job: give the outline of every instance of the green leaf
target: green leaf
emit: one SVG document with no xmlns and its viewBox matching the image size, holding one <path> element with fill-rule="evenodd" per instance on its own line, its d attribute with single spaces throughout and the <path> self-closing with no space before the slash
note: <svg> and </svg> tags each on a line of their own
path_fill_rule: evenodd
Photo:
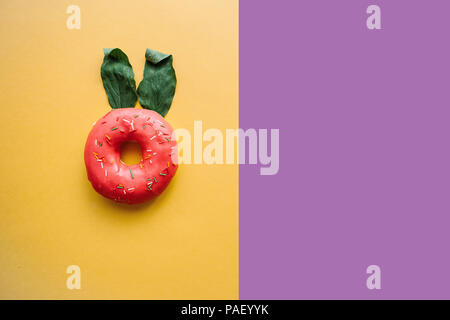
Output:
<svg viewBox="0 0 450 320">
<path fill-rule="evenodd" d="M 114 49 L 104 49 L 104 59 L 101 68 L 101 75 L 109 103 L 113 109 L 134 107 L 137 100 L 136 85 L 132 68 L 127 56 L 122 50 L 116 48 Z"/>
<path fill-rule="evenodd" d="M 145 54 L 146 60 L 144 71 L 143 79 L 139 85 L 138 90 L 139 102 L 143 108 L 153 110 L 164 116 L 168 113 L 175 93 L 176 83 L 177 82 L 175 72 L 173 68 L 173 59 L 172 55 L 165 54 L 160 52 L 149 49 L 147 49 Z"/>
</svg>

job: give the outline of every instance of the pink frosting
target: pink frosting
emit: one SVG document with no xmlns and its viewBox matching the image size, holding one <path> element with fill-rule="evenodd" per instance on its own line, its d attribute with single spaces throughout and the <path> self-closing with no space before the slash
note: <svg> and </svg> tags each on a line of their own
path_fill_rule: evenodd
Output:
<svg viewBox="0 0 450 320">
<path fill-rule="evenodd" d="M 150 200 L 163 192 L 176 172 L 177 168 L 177 146 L 171 126 L 156 112 L 144 109 L 128 108 L 112 110 L 95 123 L 87 139 L 84 156 L 88 178 L 95 190 L 105 197 L 116 201 L 131 204 L 141 203 Z M 120 161 L 120 149 L 122 142 L 133 140 L 138 142 L 142 149 L 142 159 L 138 164 L 129 166 Z"/>
</svg>

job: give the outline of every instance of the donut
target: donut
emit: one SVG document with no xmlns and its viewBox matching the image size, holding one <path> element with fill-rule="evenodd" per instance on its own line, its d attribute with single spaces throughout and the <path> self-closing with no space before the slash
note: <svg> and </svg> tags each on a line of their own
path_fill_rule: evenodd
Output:
<svg viewBox="0 0 450 320">
<path fill-rule="evenodd" d="M 132 108 L 122 108 L 112 110 L 94 124 L 87 138 L 84 153 L 84 159 L 88 178 L 95 190 L 104 197 L 121 203 L 136 204 L 150 200 L 161 194 L 166 188 L 177 171 L 177 145 L 173 130 L 167 121 L 158 113 L 151 110 Z M 125 142 L 134 140 L 140 144 L 142 151 L 142 160 L 137 164 L 129 166 L 121 161 L 121 145 Z"/>
</svg>

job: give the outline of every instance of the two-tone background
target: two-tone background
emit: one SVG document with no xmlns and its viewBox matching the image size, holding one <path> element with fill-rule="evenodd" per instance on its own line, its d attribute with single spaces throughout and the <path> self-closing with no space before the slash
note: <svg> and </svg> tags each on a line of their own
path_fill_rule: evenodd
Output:
<svg viewBox="0 0 450 320">
<path fill-rule="evenodd" d="M 449 298 L 450 193 L 450 119 L 448 16 L 450 6 L 447 1 L 325 0 L 273 1 L 237 0 L 61 1 L 0 1 L 0 110 L 1 181 L 0 186 L 0 298 L 68 298 L 219 299 L 386 298 Z M 194 120 L 201 120 L 207 128 L 280 128 L 280 170 L 276 176 L 261 176 L 254 165 L 182 165 L 168 189 L 157 201 L 136 207 L 120 206 L 97 195 L 87 181 L 82 158 L 84 143 L 92 124 L 109 109 L 99 74 L 103 47 L 120 47 L 128 54 L 138 83 L 142 76 L 145 48 L 149 47 L 173 54 L 178 84 L 174 102 L 167 118 L 174 128 L 192 128 Z M 82 290 L 66 289 L 66 267 L 73 264 L 81 266 Z M 369 290 L 366 286 L 366 267 L 378 264 L 382 273 L 382 290 Z M 381 6 L 382 30 L 368 30 L 366 7 L 373 4 Z M 72 4 L 81 7 L 81 29 L 68 30 L 66 8 Z"/>
</svg>

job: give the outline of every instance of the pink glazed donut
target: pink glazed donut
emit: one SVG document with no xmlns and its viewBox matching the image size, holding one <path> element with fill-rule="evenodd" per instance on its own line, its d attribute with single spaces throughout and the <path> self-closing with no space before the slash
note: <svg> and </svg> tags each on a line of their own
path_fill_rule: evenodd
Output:
<svg viewBox="0 0 450 320">
<path fill-rule="evenodd" d="M 95 123 L 86 142 L 84 157 L 88 178 L 95 190 L 105 197 L 116 201 L 131 204 L 141 203 L 152 199 L 163 192 L 177 171 L 177 145 L 173 130 L 160 114 L 150 110 L 131 108 L 124 108 L 111 111 Z M 136 165 L 128 166 L 120 160 L 121 154 L 120 149 L 123 142 L 133 140 L 140 144 L 142 151 L 142 160 Z"/>
</svg>

